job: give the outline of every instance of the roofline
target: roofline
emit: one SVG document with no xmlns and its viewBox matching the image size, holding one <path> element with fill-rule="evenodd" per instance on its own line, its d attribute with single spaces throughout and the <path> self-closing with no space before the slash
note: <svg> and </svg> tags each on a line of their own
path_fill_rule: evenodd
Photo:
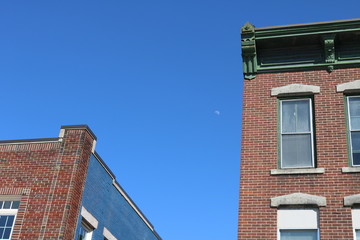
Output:
<svg viewBox="0 0 360 240">
<path fill-rule="evenodd" d="M 36 143 L 55 142 L 60 142 L 62 139 L 62 137 L 57 137 L 53 138 L 44 138 L 26 139 L 6 140 L 0 140 L 0 144 L 19 144 Z M 93 140 L 97 140 L 97 138 L 95 134 L 93 132 L 88 125 L 65 125 L 61 126 L 61 129 L 80 129 L 85 130 L 95 139 Z"/>
<path fill-rule="evenodd" d="M 339 33 L 343 32 L 347 32 L 360 31 L 360 18 L 355 19 L 324 22 L 310 23 L 300 24 L 286 25 L 266 27 L 253 27 L 256 40 L 266 39 L 271 39 L 285 37 L 303 36 L 310 35 L 318 35 Z"/>
<path fill-rule="evenodd" d="M 97 138 L 93 131 L 92 131 L 88 125 L 84 124 L 80 125 L 63 125 L 62 124 L 61 129 L 78 129 L 87 130 L 90 135 L 95 139 L 93 140 L 97 140 Z"/>
<path fill-rule="evenodd" d="M 159 240 L 163 240 L 162 239 L 159 234 L 155 231 L 154 227 L 135 203 L 131 198 L 121 186 L 116 179 L 115 175 L 113 173 L 100 156 L 96 151 L 93 154 L 94 156 L 99 162 L 108 174 L 109 174 L 113 181 L 113 184 L 115 187 L 119 192 L 125 199 L 129 204 L 135 211 L 144 222 L 150 229 Z"/>
<path fill-rule="evenodd" d="M 20 144 L 37 143 L 55 142 L 59 142 L 60 140 L 60 138 L 38 138 L 36 139 L 27 139 L 9 140 L 2 140 L 0 141 L 0 145 L 3 144 Z"/>
<path fill-rule="evenodd" d="M 267 30 L 274 29 L 287 28 L 300 27 L 311 26 L 322 25 L 347 23 L 352 22 L 356 22 L 360 21 L 360 18 L 355 18 L 353 19 L 338 20 L 332 21 L 315 22 L 311 23 L 294 24 L 284 25 L 273 26 L 259 27 L 255 27 L 255 31 L 258 30 Z"/>
</svg>

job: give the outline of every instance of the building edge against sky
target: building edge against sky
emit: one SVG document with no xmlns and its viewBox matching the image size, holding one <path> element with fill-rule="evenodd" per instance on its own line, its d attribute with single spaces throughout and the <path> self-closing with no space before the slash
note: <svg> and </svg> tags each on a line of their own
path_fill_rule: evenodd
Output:
<svg viewBox="0 0 360 240">
<path fill-rule="evenodd" d="M 2 177 L 0 181 L 0 239 L 7 239 L 83 239 L 101 239 L 114 240 L 119 239 L 142 240 L 162 240 L 149 221 L 117 182 L 115 176 L 95 151 L 96 137 L 87 125 L 61 126 L 60 135 L 56 138 L 48 138 L 0 141 L 0 161 Z"/>
<path fill-rule="evenodd" d="M 241 29 L 244 82 L 240 190 L 238 240 L 258 239 L 270 239 L 287 240 L 299 237 L 308 240 L 360 239 L 360 70 L 360 19 L 258 28 L 247 22 Z"/>
</svg>

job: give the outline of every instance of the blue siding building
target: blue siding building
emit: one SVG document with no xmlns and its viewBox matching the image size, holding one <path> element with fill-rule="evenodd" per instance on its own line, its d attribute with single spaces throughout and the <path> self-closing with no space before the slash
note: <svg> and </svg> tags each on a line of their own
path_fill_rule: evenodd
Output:
<svg viewBox="0 0 360 240">
<path fill-rule="evenodd" d="M 160 236 L 155 232 L 154 228 L 133 202 L 130 198 L 116 181 L 114 175 L 98 155 L 94 152 L 90 158 L 89 166 L 82 198 L 82 204 L 80 212 L 75 236 L 75 240 L 138 240 L 161 240 Z"/>
</svg>

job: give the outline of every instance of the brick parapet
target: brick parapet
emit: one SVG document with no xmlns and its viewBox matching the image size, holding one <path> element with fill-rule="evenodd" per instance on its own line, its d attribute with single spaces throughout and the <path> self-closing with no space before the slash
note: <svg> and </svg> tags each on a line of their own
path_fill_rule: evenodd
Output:
<svg viewBox="0 0 360 240">
<path fill-rule="evenodd" d="M 0 195 L 21 195 L 21 202 L 12 238 L 13 240 L 46 239 L 64 239 L 69 240 L 74 238 L 74 233 L 80 205 L 89 160 L 94 140 L 93 136 L 85 129 L 65 129 L 65 133 L 64 137 L 57 140 L 33 142 L 21 141 L 0 143 L 0 165 L 1 171 L 0 186 L 5 186 L 0 189 Z"/>
</svg>

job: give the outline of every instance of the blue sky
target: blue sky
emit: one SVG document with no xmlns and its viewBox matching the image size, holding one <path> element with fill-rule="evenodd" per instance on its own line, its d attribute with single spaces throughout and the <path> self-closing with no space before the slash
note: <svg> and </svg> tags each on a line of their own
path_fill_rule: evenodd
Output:
<svg viewBox="0 0 360 240">
<path fill-rule="evenodd" d="M 0 1 L 0 44 L 1 114 L 0 140 L 57 137 L 61 125 L 88 124 L 98 137 L 97 151 L 117 176 L 118 181 L 150 220 L 164 240 L 203 240 L 236 239 L 240 156 L 242 81 L 239 28 L 248 20 L 257 27 L 358 18 L 359 1 L 275 1 L 191 0 L 174 1 L 170 0 L 96 1 L 54 1 Z"/>
</svg>

